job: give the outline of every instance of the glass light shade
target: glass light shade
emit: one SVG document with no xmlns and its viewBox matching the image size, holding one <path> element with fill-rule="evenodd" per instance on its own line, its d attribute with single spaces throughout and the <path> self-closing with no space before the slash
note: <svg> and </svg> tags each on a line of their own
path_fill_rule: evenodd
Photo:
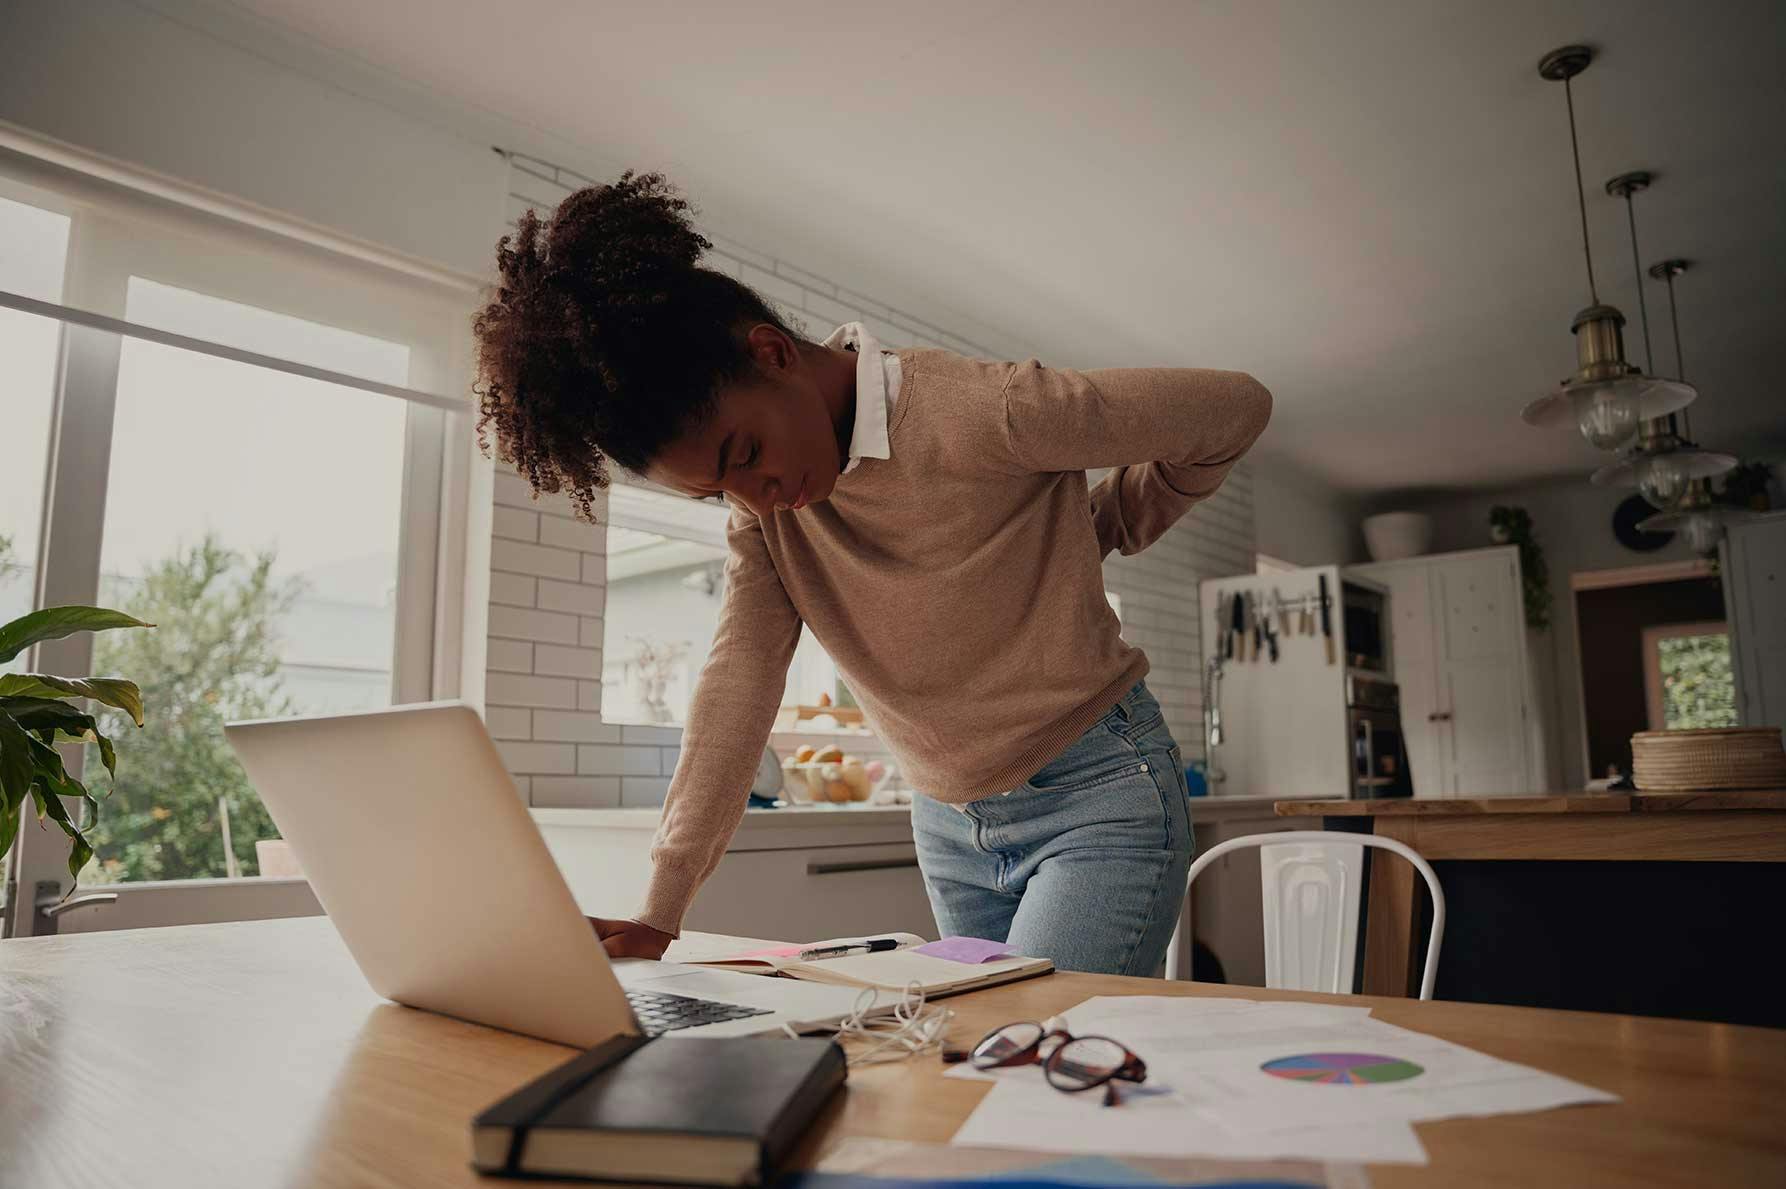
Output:
<svg viewBox="0 0 1786 1189">
<path fill-rule="evenodd" d="M 1522 412 L 1523 419 L 1534 426 L 1547 427 L 1574 424 L 1588 441 L 1602 450 L 1617 450 L 1633 439 L 1641 422 L 1677 411 L 1696 399 L 1697 391 L 1685 383 L 1633 374 L 1605 380 L 1573 381 L 1560 386 L 1558 390 L 1528 403 Z"/>
<path fill-rule="evenodd" d="M 1722 528 L 1721 522 L 1704 512 L 1688 514 L 1680 530 L 1690 549 L 1697 553 L 1707 554 L 1716 548 Z"/>
<path fill-rule="evenodd" d="M 1650 456 L 1638 463 L 1638 487 L 1645 499 L 1659 510 L 1667 510 L 1678 502 L 1686 487 L 1689 477 L 1686 467 L 1682 466 L 1673 453 L 1663 453 Z"/>
<path fill-rule="evenodd" d="M 1684 447 L 1665 451 L 1633 451 L 1593 472 L 1589 479 L 1597 486 L 1639 487 L 1648 502 L 1664 511 L 1679 504 L 1688 482 L 1710 478 L 1733 469 L 1738 461 L 1732 455 Z"/>
<path fill-rule="evenodd" d="M 1631 441 L 1635 435 L 1640 420 L 1634 403 L 1610 398 L 1602 392 L 1593 399 L 1580 401 L 1576 405 L 1577 424 L 1582 436 L 1598 449 L 1610 451 L 1619 449 Z"/>
<path fill-rule="evenodd" d="M 1740 509 L 1713 502 L 1703 479 L 1693 479 L 1689 483 L 1680 504 L 1675 510 L 1657 513 L 1639 522 L 1638 528 L 1646 532 L 1662 533 L 1667 532 L 1678 533 L 1695 553 L 1708 554 L 1716 549 L 1726 527 L 1750 519 L 1752 514 Z"/>
</svg>

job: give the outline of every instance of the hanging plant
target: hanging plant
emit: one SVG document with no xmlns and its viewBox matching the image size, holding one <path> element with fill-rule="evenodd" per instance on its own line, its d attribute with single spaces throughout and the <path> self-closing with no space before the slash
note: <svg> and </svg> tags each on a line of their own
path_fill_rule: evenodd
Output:
<svg viewBox="0 0 1786 1189">
<path fill-rule="evenodd" d="M 1740 465 L 1726 475 L 1723 489 L 1719 494 L 1720 501 L 1735 507 L 1758 512 L 1768 512 L 1771 506 L 1769 489 L 1770 469 L 1765 463 L 1751 461 Z"/>
<path fill-rule="evenodd" d="M 1542 548 L 1536 541 L 1530 516 L 1524 507 L 1496 505 L 1490 511 L 1491 536 L 1497 543 L 1517 545 L 1521 564 L 1525 617 L 1529 627 L 1545 630 L 1549 625 L 1551 602 L 1547 564 Z"/>
</svg>

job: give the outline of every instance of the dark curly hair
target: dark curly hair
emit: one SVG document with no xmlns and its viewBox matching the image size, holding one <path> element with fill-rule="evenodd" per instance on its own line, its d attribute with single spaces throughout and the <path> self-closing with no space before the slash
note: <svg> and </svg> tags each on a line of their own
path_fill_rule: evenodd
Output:
<svg viewBox="0 0 1786 1189">
<path fill-rule="evenodd" d="M 539 494 L 568 490 L 579 517 L 592 521 L 593 494 L 610 483 L 609 461 L 641 473 L 660 450 L 710 414 L 719 389 L 758 376 L 745 339 L 751 326 L 766 322 L 807 343 L 758 293 L 731 276 L 696 264 L 712 244 L 689 224 L 689 202 L 677 196 L 661 174 L 627 172 L 614 184 L 588 187 L 567 196 L 545 222 L 531 209 L 496 246 L 500 280 L 492 299 L 476 314 L 473 326 L 478 345 L 479 445 L 488 454 L 487 428 L 495 426 L 500 460 L 513 464 Z"/>
</svg>

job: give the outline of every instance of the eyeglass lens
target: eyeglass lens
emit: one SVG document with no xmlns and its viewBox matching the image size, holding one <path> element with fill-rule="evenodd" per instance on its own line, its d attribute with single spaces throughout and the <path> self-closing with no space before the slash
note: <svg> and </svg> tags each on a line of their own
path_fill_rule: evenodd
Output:
<svg viewBox="0 0 1786 1189">
<path fill-rule="evenodd" d="M 1062 1089 L 1083 1090 L 1107 1081 L 1124 1065 L 1127 1055 L 1123 1047 L 1111 1040 L 1096 1037 L 1069 1040 L 1051 1054 L 1045 1066 L 1045 1074 L 1051 1083 Z"/>
<path fill-rule="evenodd" d="M 991 1068 L 1035 1045 L 1043 1034 L 1041 1025 L 1031 1022 L 1010 1024 L 986 1036 L 974 1049 L 972 1055 L 973 1063 L 980 1068 Z"/>
</svg>

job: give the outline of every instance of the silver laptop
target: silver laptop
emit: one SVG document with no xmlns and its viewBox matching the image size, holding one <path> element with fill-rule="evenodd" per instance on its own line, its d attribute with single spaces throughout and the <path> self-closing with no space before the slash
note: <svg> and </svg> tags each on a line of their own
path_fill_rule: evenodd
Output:
<svg viewBox="0 0 1786 1189">
<path fill-rule="evenodd" d="M 375 992 L 400 1003 L 585 1049 L 621 1034 L 717 1036 L 825 1028 L 854 1009 L 855 989 L 631 959 L 610 961 L 523 805 L 477 712 L 461 703 L 407 705 L 381 711 L 227 724 L 225 734 L 324 908 Z M 631 906 L 602 905 L 600 915 L 619 916 Z"/>
</svg>

